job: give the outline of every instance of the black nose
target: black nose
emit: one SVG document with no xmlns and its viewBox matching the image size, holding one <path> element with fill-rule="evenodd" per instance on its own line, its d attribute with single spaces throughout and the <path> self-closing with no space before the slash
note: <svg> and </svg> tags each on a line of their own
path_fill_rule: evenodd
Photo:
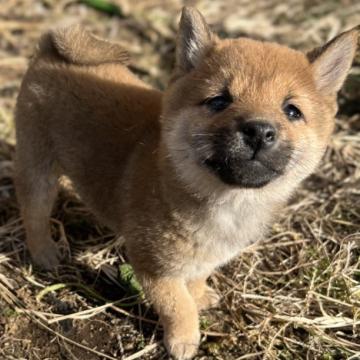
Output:
<svg viewBox="0 0 360 360">
<path fill-rule="evenodd" d="M 238 130 L 242 135 L 245 143 L 251 147 L 255 151 L 262 149 L 267 149 L 273 146 L 276 142 L 277 138 L 277 134 L 276 130 L 270 123 L 261 121 L 248 121 L 240 124 Z"/>
</svg>

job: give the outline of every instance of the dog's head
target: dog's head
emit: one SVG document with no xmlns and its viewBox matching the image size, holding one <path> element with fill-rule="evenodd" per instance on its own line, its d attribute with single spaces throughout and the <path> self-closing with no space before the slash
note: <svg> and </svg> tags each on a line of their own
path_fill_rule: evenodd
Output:
<svg viewBox="0 0 360 360">
<path fill-rule="evenodd" d="M 230 187 L 253 189 L 272 189 L 275 184 L 277 191 L 287 193 L 314 170 L 325 150 L 334 126 L 334 117 L 337 110 L 336 95 L 343 83 L 354 57 L 357 39 L 357 30 L 343 33 L 325 45 L 307 54 L 277 44 L 257 41 L 244 38 L 221 40 L 211 32 L 201 14 L 193 8 L 184 8 L 181 19 L 177 43 L 176 68 L 171 82 L 165 94 L 163 106 L 163 138 L 166 149 L 179 177 L 194 190 L 210 193 L 218 188 Z"/>
</svg>

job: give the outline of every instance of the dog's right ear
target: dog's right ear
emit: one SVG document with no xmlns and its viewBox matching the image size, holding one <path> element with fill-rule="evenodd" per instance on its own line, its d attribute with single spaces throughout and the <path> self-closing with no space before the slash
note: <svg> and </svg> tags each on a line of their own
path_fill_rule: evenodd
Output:
<svg viewBox="0 0 360 360">
<path fill-rule="evenodd" d="M 336 94 L 340 89 L 345 80 L 348 73 L 351 67 L 356 51 L 360 27 L 360 25 L 351 30 L 342 33 L 323 46 L 315 49 L 308 53 L 307 56 L 311 64 L 317 88 L 326 95 Z"/>
<path fill-rule="evenodd" d="M 177 70 L 183 72 L 187 72 L 196 67 L 209 49 L 214 44 L 216 36 L 211 32 L 204 18 L 199 11 L 191 7 L 184 7 L 182 11 L 177 39 L 176 62 Z"/>
</svg>

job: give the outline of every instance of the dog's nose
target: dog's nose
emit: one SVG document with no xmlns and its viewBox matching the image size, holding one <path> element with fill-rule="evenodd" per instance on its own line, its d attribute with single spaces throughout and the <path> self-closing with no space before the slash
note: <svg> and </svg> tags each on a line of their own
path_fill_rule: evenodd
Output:
<svg viewBox="0 0 360 360">
<path fill-rule="evenodd" d="M 276 142 L 277 138 L 277 134 L 276 130 L 270 123 L 262 121 L 247 121 L 239 125 L 238 130 L 242 135 L 244 141 L 248 145 L 255 151 L 259 151 L 261 149 L 268 149 L 273 146 Z"/>
</svg>

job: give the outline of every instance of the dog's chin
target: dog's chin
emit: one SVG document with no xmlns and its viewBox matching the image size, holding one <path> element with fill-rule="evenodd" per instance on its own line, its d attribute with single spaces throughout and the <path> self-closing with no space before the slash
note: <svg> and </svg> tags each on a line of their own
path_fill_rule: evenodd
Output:
<svg viewBox="0 0 360 360">
<path fill-rule="evenodd" d="M 259 188 L 263 187 L 280 176 L 282 172 L 274 169 L 258 160 L 244 160 L 235 162 L 233 161 L 227 162 L 214 159 L 207 159 L 203 164 L 211 173 L 218 177 L 221 181 L 227 185 L 244 188 Z"/>
</svg>

